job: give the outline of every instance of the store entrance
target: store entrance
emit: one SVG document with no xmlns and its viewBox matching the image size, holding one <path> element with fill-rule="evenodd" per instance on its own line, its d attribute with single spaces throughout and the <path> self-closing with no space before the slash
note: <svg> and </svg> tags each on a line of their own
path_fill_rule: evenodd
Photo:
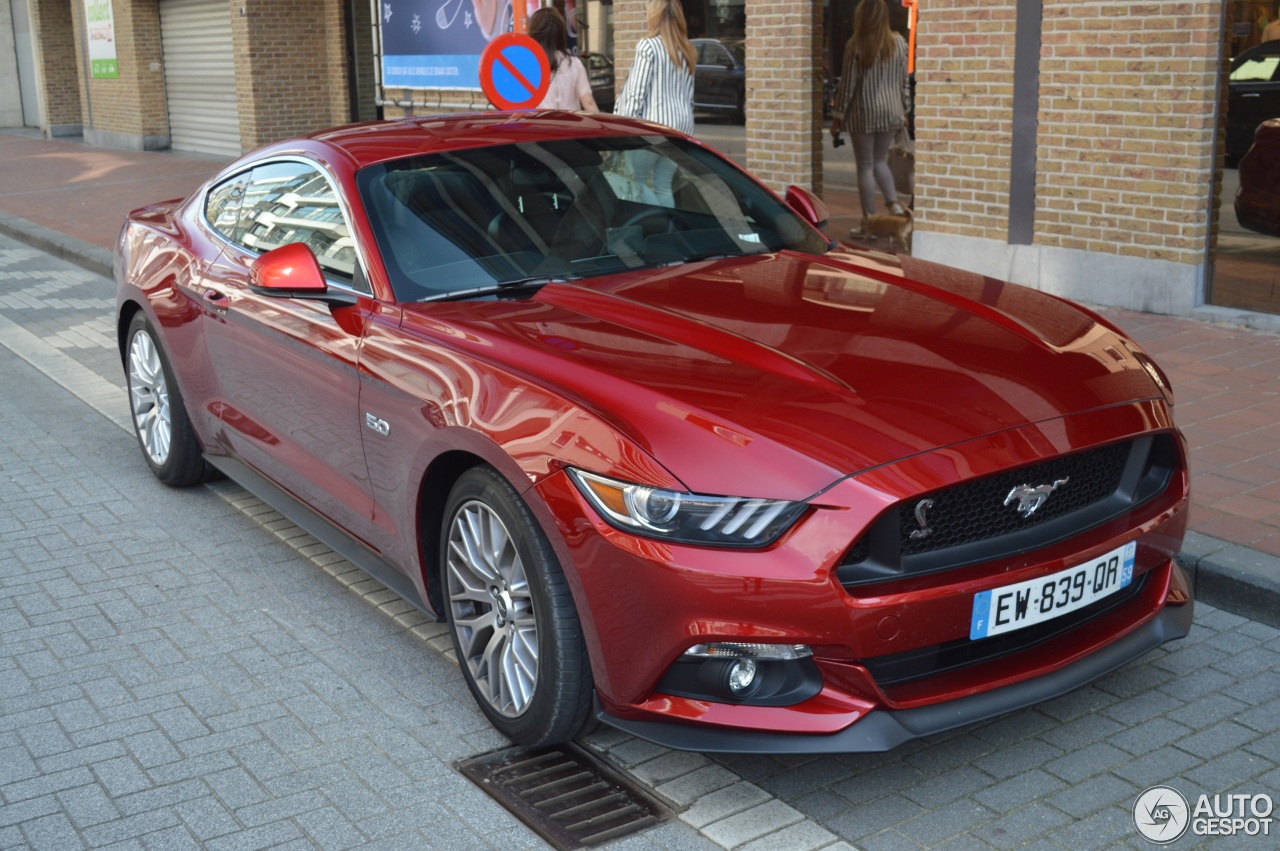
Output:
<svg viewBox="0 0 1280 851">
<path fill-rule="evenodd" d="M 1280 314 L 1280 17 L 1275 0 L 1228 0 L 1225 46 L 1230 62 L 1225 82 L 1229 92 L 1219 128 L 1225 147 L 1225 165 L 1220 186 L 1221 207 L 1213 276 L 1207 300 L 1214 305 Z"/>
</svg>

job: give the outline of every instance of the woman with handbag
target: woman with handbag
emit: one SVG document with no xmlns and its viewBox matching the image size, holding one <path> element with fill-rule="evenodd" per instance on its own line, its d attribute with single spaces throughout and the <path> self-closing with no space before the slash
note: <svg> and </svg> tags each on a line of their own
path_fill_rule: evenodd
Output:
<svg viewBox="0 0 1280 851">
<path fill-rule="evenodd" d="M 875 192 L 878 185 L 891 212 L 897 215 L 903 214 L 887 159 L 896 134 L 903 128 L 910 108 L 910 91 L 907 70 L 907 46 L 902 37 L 891 30 L 885 0 L 861 0 L 854 14 L 854 33 L 844 48 L 844 64 L 831 127 L 833 137 L 838 138 L 843 129 L 850 133 L 857 165 L 859 192 L 864 219 L 875 213 Z"/>
</svg>

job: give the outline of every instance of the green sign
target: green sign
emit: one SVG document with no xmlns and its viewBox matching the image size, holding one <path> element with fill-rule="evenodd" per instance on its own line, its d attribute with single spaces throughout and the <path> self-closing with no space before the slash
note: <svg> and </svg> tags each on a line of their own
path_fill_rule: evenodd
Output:
<svg viewBox="0 0 1280 851">
<path fill-rule="evenodd" d="M 91 78 L 96 79 L 118 78 L 119 74 L 114 29 L 114 16 L 111 0 L 85 0 L 85 30 L 87 39 Z"/>
</svg>

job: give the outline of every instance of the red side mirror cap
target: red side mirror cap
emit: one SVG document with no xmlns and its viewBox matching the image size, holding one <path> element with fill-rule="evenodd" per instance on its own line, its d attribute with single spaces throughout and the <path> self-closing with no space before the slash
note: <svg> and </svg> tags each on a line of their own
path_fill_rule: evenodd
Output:
<svg viewBox="0 0 1280 851">
<path fill-rule="evenodd" d="M 787 188 L 785 194 L 785 200 L 787 204 L 809 223 L 817 229 L 821 229 L 829 219 L 829 212 L 823 201 L 811 191 L 799 186 L 792 185 Z"/>
<path fill-rule="evenodd" d="M 263 294 L 290 297 L 321 296 L 327 291 L 327 284 L 319 264 L 310 248 L 305 243 L 291 243 L 266 252 L 254 261 L 250 268 L 250 287 Z"/>
</svg>

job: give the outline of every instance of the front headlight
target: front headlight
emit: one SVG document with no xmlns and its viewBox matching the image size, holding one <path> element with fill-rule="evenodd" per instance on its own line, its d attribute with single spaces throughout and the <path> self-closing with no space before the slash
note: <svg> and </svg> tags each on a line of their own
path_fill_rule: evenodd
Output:
<svg viewBox="0 0 1280 851">
<path fill-rule="evenodd" d="M 805 509 L 805 503 L 775 500 L 702 495 L 674 491 L 629 483 L 570 468 L 568 473 L 581 492 L 606 521 L 623 531 L 673 542 L 722 547 L 762 547 L 770 544 L 792 525 Z"/>
</svg>

